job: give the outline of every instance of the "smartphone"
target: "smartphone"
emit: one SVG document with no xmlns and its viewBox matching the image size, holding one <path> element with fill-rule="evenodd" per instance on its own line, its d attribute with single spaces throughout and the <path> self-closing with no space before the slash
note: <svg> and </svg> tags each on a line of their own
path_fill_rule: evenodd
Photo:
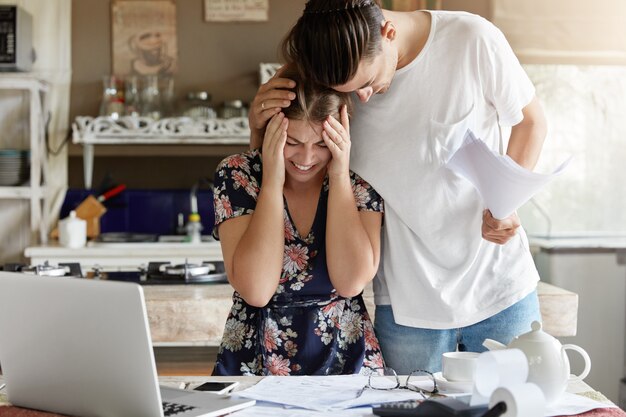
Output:
<svg viewBox="0 0 626 417">
<path fill-rule="evenodd" d="M 212 392 L 218 394 L 224 394 L 228 393 L 236 387 L 240 382 L 224 381 L 226 382 L 206 382 L 193 389 L 200 391 L 207 391 Z"/>
</svg>

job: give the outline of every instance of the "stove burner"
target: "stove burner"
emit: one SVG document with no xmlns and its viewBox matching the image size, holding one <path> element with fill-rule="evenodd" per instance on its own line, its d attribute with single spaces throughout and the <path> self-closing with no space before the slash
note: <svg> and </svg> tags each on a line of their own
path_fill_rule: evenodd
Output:
<svg viewBox="0 0 626 417">
<path fill-rule="evenodd" d="M 209 273 L 211 269 L 208 265 L 198 265 L 186 263 L 185 264 L 173 265 L 164 265 L 163 272 L 167 275 L 174 275 L 186 277 L 190 276 L 193 277 L 201 275 L 205 275 Z"/>
<path fill-rule="evenodd" d="M 216 282 L 227 282 L 224 266 L 222 262 L 204 262 L 200 265 L 187 263 L 173 265 L 167 262 L 152 262 L 148 264 L 147 275 L 149 281 L 154 280 L 179 281 L 183 281 L 187 283 Z"/>
<path fill-rule="evenodd" d="M 60 263 L 58 266 L 52 265 L 46 260 L 43 265 L 27 265 L 18 263 L 6 264 L 3 269 L 6 271 L 19 272 L 43 276 L 47 276 L 56 277 L 65 276 L 82 277 L 82 271 L 79 263 Z"/>
</svg>

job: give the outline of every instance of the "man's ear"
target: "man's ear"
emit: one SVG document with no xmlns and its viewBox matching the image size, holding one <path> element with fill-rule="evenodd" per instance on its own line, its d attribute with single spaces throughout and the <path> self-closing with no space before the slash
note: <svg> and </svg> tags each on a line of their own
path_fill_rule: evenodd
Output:
<svg viewBox="0 0 626 417">
<path fill-rule="evenodd" d="M 381 30 L 381 34 L 384 39 L 393 40 L 395 39 L 396 35 L 396 30 L 394 25 L 391 21 L 387 20 L 382 23 Z"/>
</svg>

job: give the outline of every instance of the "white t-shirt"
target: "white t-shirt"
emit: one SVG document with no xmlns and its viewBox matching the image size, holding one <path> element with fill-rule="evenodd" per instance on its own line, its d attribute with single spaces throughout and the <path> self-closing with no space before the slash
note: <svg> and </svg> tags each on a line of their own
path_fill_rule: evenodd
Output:
<svg viewBox="0 0 626 417">
<path fill-rule="evenodd" d="M 410 63 L 397 71 L 387 93 L 373 96 L 368 103 L 357 103 L 351 126 L 352 149 L 351 168 L 370 183 L 385 200 L 381 265 L 374 284 L 376 304 L 391 304 L 397 324 L 421 328 L 444 329 L 468 326 L 490 317 L 517 302 L 533 291 L 539 278 L 530 253 L 526 236 L 522 229 L 505 245 L 490 243 L 481 237 L 483 202 L 471 183 L 443 166 L 460 145 L 468 127 L 492 149 L 501 151 L 505 148 L 498 125 L 513 126 L 523 120 L 522 109 L 534 98 L 534 88 L 501 32 L 485 19 L 467 12 L 431 12 L 432 20 L 430 35 L 421 53 Z"/>
</svg>

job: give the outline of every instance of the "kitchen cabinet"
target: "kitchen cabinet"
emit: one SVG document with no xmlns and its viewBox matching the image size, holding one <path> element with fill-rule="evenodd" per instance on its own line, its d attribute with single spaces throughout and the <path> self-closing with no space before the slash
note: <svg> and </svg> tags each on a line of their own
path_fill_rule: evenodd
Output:
<svg viewBox="0 0 626 417">
<path fill-rule="evenodd" d="M 552 284 L 579 294 L 580 307 L 578 333 L 561 341 L 579 345 L 587 351 L 592 361 L 591 371 L 586 380 L 599 389 L 610 399 L 615 402 L 626 402 L 626 392 L 620 397 L 620 380 L 626 376 L 626 236 L 587 236 L 542 238 L 529 236 L 530 244 L 535 252 L 534 258 L 539 272 L 543 279 Z M 572 368 L 576 373 L 583 367 L 579 355 L 571 355 Z"/>
<path fill-rule="evenodd" d="M 82 146 L 83 168 L 85 188 L 91 188 L 95 153 L 95 146 L 110 148 L 106 155 L 126 155 L 149 156 L 163 155 L 196 156 L 200 154 L 209 155 L 226 155 L 242 151 L 248 147 L 250 134 L 247 118 L 217 119 L 196 120 L 184 117 L 155 120 L 144 117 L 123 117 L 116 119 L 109 117 L 77 117 L 73 125 L 73 143 Z"/>
<path fill-rule="evenodd" d="M 44 209 L 46 196 L 45 175 L 47 156 L 45 137 L 45 127 L 48 114 L 48 102 L 47 98 L 48 84 L 30 74 L 0 73 L 0 90 L 21 90 L 29 93 L 29 143 L 30 153 L 29 184 L 18 186 L 0 186 L 0 199 L 24 199 L 30 201 L 30 238 L 31 242 L 37 241 L 37 234 L 42 243 L 47 243 L 47 236 L 48 220 Z"/>
</svg>

